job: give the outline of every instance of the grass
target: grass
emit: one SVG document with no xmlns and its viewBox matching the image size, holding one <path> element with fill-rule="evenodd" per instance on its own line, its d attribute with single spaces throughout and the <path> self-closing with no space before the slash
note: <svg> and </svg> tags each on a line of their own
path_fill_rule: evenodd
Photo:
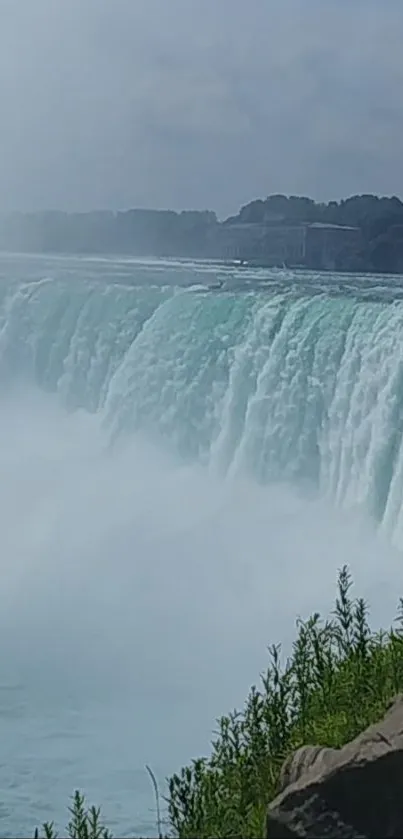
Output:
<svg viewBox="0 0 403 839">
<path fill-rule="evenodd" d="M 397 616 L 390 631 L 373 632 L 369 624 L 367 603 L 361 598 L 353 599 L 350 594 L 352 582 L 348 569 L 344 567 L 339 574 L 335 608 L 329 620 L 323 622 L 316 613 L 306 623 L 298 619 L 291 657 L 282 664 L 279 646 L 269 648 L 269 666 L 262 676 L 260 689 L 252 688 L 242 711 L 236 711 L 219 719 L 210 757 L 197 759 L 169 779 L 169 794 L 167 801 L 171 834 L 181 839 L 261 839 L 265 834 L 264 827 L 267 805 L 277 794 L 281 767 L 286 757 L 301 745 L 309 744 L 340 747 L 383 715 L 392 697 L 403 689 L 403 599 L 399 600 Z M 83 797 L 76 792 L 66 836 L 76 839 L 107 839 L 111 836 L 101 823 L 99 809 L 86 810 Z M 162 836 L 158 789 L 152 772 L 148 769 L 153 784 L 157 807 L 157 833 Z M 55 839 L 54 825 L 43 826 L 45 839 Z"/>
</svg>

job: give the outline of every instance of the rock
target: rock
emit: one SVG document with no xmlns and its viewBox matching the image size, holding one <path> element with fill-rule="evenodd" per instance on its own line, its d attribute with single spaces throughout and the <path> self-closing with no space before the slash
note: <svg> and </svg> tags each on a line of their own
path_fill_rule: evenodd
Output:
<svg viewBox="0 0 403 839">
<path fill-rule="evenodd" d="M 303 746 L 298 749 L 285 760 L 280 775 L 280 793 L 288 786 L 294 783 L 312 767 L 315 765 L 315 770 L 318 770 L 320 765 L 328 761 L 331 756 L 340 754 L 337 750 L 319 746 Z"/>
<path fill-rule="evenodd" d="M 395 699 L 381 721 L 369 727 L 356 738 L 341 749 L 331 749 L 314 746 L 306 746 L 299 749 L 285 762 L 280 779 L 280 793 L 268 807 L 266 834 L 269 839 L 296 839 L 301 836 L 310 839 L 361 839 L 403 837 L 403 695 Z"/>
</svg>

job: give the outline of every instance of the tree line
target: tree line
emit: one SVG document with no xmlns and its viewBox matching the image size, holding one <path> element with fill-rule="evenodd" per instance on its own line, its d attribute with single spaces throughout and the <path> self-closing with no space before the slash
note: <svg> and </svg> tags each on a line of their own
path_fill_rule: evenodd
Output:
<svg viewBox="0 0 403 839">
<path fill-rule="evenodd" d="M 276 194 L 263 199 L 254 200 L 241 207 L 238 214 L 220 222 L 213 211 L 185 211 L 132 209 L 120 212 L 100 211 L 73 213 L 53 211 L 3 215 L 0 221 L 0 248 L 4 250 L 56 253 L 129 253 L 137 255 L 202 258 L 216 255 L 211 242 L 223 226 L 238 224 L 294 225 L 316 223 L 358 227 L 362 233 L 362 250 L 359 263 L 365 270 L 381 272 L 403 272 L 403 202 L 397 197 L 379 197 L 375 195 L 357 195 L 339 201 L 317 202 L 308 197 Z"/>
</svg>

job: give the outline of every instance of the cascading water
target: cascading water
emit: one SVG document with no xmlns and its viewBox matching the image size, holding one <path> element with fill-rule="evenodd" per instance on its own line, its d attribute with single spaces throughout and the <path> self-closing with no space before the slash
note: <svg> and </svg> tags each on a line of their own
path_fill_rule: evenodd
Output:
<svg viewBox="0 0 403 839">
<path fill-rule="evenodd" d="M 403 302 L 389 302 L 399 291 L 389 280 L 291 277 L 239 271 L 232 281 L 243 289 L 213 294 L 205 288 L 218 271 L 215 266 L 35 258 L 0 259 L 0 552 L 4 579 L 0 594 L 3 674 L 0 684 L 0 725 L 5 752 L 0 770 L 0 785 L 8 790 L 0 817 L 0 835 L 28 834 L 42 818 L 60 817 L 68 795 L 79 785 L 102 804 L 116 834 L 153 833 L 152 798 L 142 766 L 151 762 L 162 777 L 207 748 L 214 717 L 240 702 L 263 667 L 266 642 L 292 640 L 295 614 L 330 606 L 337 568 L 348 561 L 363 593 L 372 599 L 374 620 L 391 621 L 400 582 L 400 550 L 403 546 Z"/>
<path fill-rule="evenodd" d="M 62 406 L 96 412 L 114 439 L 123 433 L 146 432 L 183 456 L 226 474 L 245 470 L 262 484 L 280 481 L 306 482 L 341 505 L 361 507 L 385 525 L 391 538 L 401 543 L 403 537 L 400 510 L 402 504 L 403 378 L 403 306 L 360 301 L 351 297 L 268 295 L 264 293 L 200 294 L 164 287 L 129 287 L 83 282 L 79 277 L 58 282 L 51 280 L 17 286 L 4 295 L 1 311 L 0 355 L 3 383 L 21 381 L 59 395 Z"/>
</svg>

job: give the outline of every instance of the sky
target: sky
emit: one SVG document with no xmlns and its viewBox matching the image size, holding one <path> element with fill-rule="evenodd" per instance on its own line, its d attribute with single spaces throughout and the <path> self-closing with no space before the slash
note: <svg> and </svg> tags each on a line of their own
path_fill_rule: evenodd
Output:
<svg viewBox="0 0 403 839">
<path fill-rule="evenodd" d="M 361 192 L 403 195 L 402 137 L 403 43 L 403 0 L 239 0 L 0 0 L 0 210 L 53 208 L 71 210 L 138 207 L 215 209 L 220 218 L 234 212 L 245 202 L 271 193 L 306 194 L 323 201 Z"/>
</svg>

